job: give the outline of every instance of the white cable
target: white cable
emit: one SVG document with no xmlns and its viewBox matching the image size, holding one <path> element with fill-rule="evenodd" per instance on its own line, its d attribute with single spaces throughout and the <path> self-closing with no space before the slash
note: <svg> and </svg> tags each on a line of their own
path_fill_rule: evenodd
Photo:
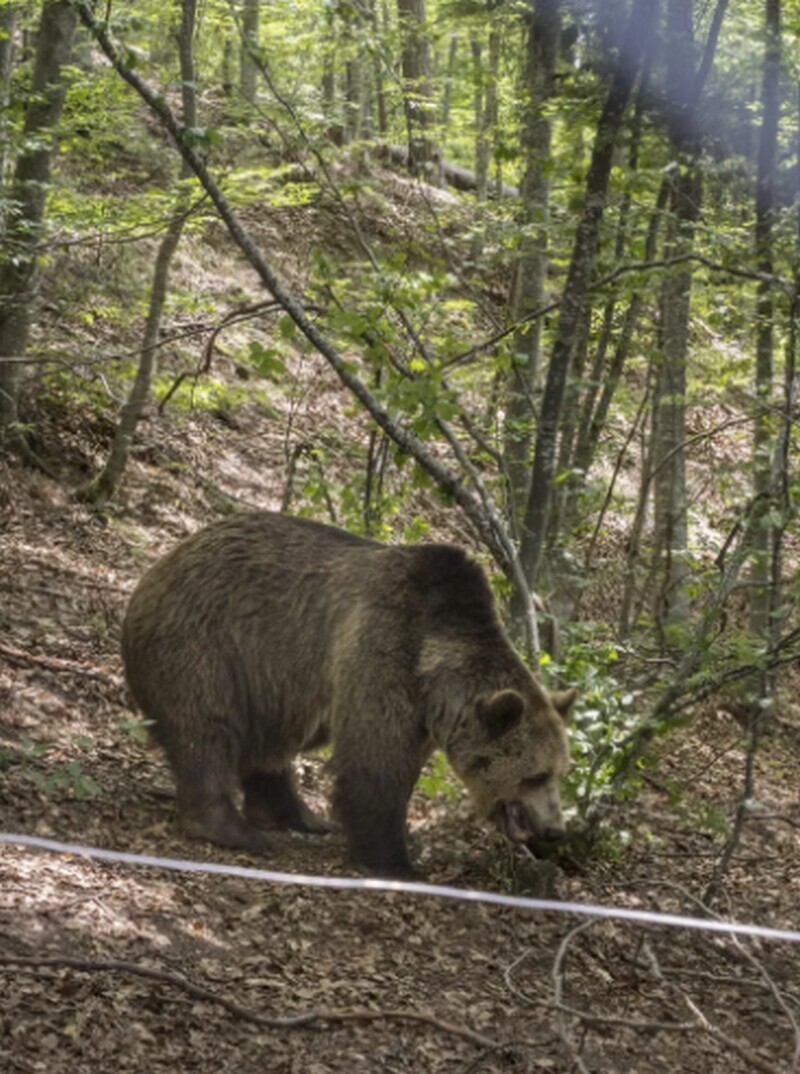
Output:
<svg viewBox="0 0 800 1074">
<path fill-rule="evenodd" d="M 783 929 L 767 926 L 685 916 L 645 910 L 532 898 L 424 883 L 353 877 L 331 877 L 286 873 L 257 868 L 187 860 L 163 858 L 89 847 L 26 835 L 0 832 L 0 844 L 9 844 L 101 861 L 114 862 L 186 872 L 229 876 L 280 884 L 343 890 L 366 890 L 396 892 L 525 909 L 626 921 L 659 926 L 756 937 L 800 943 L 800 931 Z"/>
</svg>

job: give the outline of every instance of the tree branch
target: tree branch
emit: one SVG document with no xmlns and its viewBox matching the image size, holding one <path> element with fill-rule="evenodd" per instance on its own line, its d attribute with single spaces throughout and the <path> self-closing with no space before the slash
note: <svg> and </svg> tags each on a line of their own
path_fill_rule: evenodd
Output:
<svg viewBox="0 0 800 1074">
<path fill-rule="evenodd" d="M 480 500 L 468 489 L 455 473 L 432 454 L 416 434 L 388 412 L 357 374 L 351 365 L 310 319 L 303 305 L 285 286 L 250 235 L 243 227 L 217 182 L 196 150 L 164 99 L 131 68 L 124 55 L 111 40 L 104 26 L 98 23 L 87 0 L 73 0 L 81 21 L 93 36 L 115 70 L 139 95 L 160 120 L 184 161 L 200 182 L 232 237 L 273 297 L 284 309 L 316 350 L 329 364 L 342 382 L 358 400 L 373 420 L 403 452 L 414 458 L 444 492 L 452 497 L 472 522 L 501 569 L 510 576 L 514 571 L 509 558 L 509 540 L 497 532 L 496 518 L 488 518 Z"/>
</svg>

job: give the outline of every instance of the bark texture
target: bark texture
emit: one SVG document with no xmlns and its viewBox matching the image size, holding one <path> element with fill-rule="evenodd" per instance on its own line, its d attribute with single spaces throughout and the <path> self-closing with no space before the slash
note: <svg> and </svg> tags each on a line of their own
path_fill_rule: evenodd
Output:
<svg viewBox="0 0 800 1074">
<path fill-rule="evenodd" d="M 24 149 L 16 163 L 4 236 L 5 246 L 15 254 L 0 265 L 0 438 L 5 438 L 18 420 L 18 399 L 22 365 L 19 360 L 25 356 L 31 328 L 38 261 L 36 249 L 42 235 L 53 150 L 51 136 L 61 117 L 66 91 L 62 73 L 70 57 L 76 17 L 73 5 L 67 0 L 58 0 L 43 5 L 39 27 L 30 101 L 26 110 L 24 126 Z"/>
</svg>

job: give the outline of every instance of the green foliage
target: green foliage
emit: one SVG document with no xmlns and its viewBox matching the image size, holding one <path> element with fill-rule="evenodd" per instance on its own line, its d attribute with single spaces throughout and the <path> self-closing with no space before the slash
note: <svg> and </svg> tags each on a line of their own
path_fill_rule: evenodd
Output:
<svg viewBox="0 0 800 1074">
<path fill-rule="evenodd" d="M 154 721 L 132 715 L 119 718 L 116 722 L 117 728 L 139 746 L 147 746 L 150 741 L 150 734 L 149 729 L 152 725 Z"/>
<path fill-rule="evenodd" d="M 716 837 L 728 837 L 730 830 L 730 823 L 728 815 L 724 809 L 707 802 L 696 803 L 689 813 L 689 821 L 695 829 Z"/>
<path fill-rule="evenodd" d="M 286 375 L 286 366 L 284 361 L 280 358 L 278 349 L 273 347 L 266 348 L 259 342 L 254 340 L 249 343 L 245 360 L 245 364 L 253 369 L 262 377 L 269 380 L 278 381 Z"/>
<path fill-rule="evenodd" d="M 628 770 L 629 751 L 625 741 L 637 724 L 636 695 L 624 683 L 625 652 L 608 638 L 606 631 L 600 624 L 583 623 L 570 626 L 563 662 L 554 669 L 561 680 L 580 690 L 570 728 L 573 764 L 565 783 L 565 798 L 571 805 L 570 812 L 579 828 L 598 825 L 602 818 L 601 806 L 609 795 L 616 801 L 622 801 L 636 794 L 642 784 L 639 769 Z"/>
<path fill-rule="evenodd" d="M 60 750 L 50 743 L 36 742 L 27 738 L 22 740 L 17 751 L 13 754 L 9 751 L 0 751 L 0 759 L 5 752 L 5 763 L 15 763 L 20 764 L 25 777 L 49 798 L 68 797 L 84 799 L 98 796 L 102 790 L 100 786 L 90 775 L 85 772 L 80 760 L 58 761 L 53 759 L 53 755 L 60 756 Z M 79 746 L 81 741 L 75 740 Z"/>
<path fill-rule="evenodd" d="M 269 404 L 263 392 L 250 385 L 231 384 L 214 379 L 190 377 L 182 382 L 170 397 L 169 405 L 186 412 L 198 410 L 215 412 L 222 411 L 231 411 L 255 399 L 269 409 Z M 153 396 L 157 403 L 162 401 L 175 383 L 175 374 L 161 373 L 153 380 Z"/>
<path fill-rule="evenodd" d="M 461 796 L 460 786 L 452 772 L 444 754 L 440 751 L 436 751 L 426 766 L 417 784 L 421 791 L 429 798 L 443 798 L 449 801 L 456 801 Z"/>
</svg>

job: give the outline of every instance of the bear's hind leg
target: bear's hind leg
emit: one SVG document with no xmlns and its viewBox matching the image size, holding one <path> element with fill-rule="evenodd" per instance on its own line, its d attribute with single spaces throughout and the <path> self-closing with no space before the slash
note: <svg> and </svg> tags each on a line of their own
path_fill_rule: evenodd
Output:
<svg viewBox="0 0 800 1074">
<path fill-rule="evenodd" d="M 267 836 L 249 823 L 240 815 L 234 803 L 229 780 L 212 765 L 195 762 L 190 768 L 186 766 L 174 766 L 177 784 L 179 821 L 184 832 L 191 838 L 205 840 L 221 846 L 267 856 L 275 849 Z"/>
<path fill-rule="evenodd" d="M 293 774 L 288 767 L 279 771 L 257 771 L 243 779 L 245 816 L 250 823 L 258 827 L 274 827 L 314 834 L 328 834 L 333 827 L 322 817 L 314 813 L 299 796 Z"/>
</svg>

